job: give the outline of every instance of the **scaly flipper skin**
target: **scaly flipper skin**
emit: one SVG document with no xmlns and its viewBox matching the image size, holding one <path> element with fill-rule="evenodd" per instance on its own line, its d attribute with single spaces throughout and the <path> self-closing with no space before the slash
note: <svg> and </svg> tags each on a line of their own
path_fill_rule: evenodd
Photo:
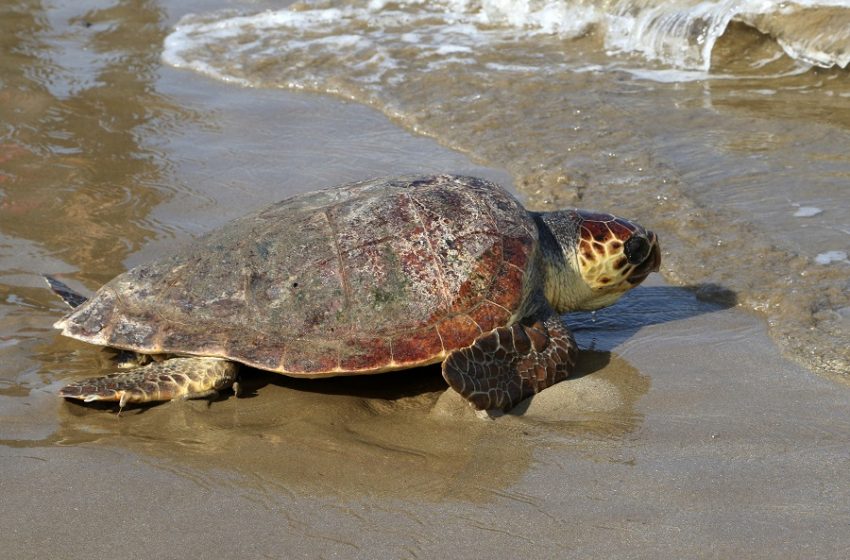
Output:
<svg viewBox="0 0 850 560">
<path fill-rule="evenodd" d="M 134 369 L 125 373 L 112 374 L 107 376 L 87 379 L 68 385 L 59 391 L 61 396 L 90 402 L 98 400 L 117 401 L 122 407 L 129 403 L 141 403 L 207 397 L 232 386 L 237 378 L 238 365 L 232 362 L 216 358 L 173 358 L 165 361 Z"/>
<path fill-rule="evenodd" d="M 568 377 L 574 369 L 577 353 L 577 348 L 573 336 L 556 313 L 552 311 L 532 325 L 516 323 L 508 327 L 499 327 L 478 337 L 472 345 L 452 352 L 443 363 L 443 375 L 449 385 L 464 397 L 476 410 L 508 410 L 524 399 Z"/>
</svg>

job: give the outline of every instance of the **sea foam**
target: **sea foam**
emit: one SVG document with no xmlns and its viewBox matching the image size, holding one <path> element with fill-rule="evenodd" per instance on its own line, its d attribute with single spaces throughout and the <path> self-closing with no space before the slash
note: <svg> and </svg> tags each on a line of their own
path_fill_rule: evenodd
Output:
<svg viewBox="0 0 850 560">
<path fill-rule="evenodd" d="M 224 79 L 219 71 L 196 64 L 190 65 L 182 54 L 201 43 L 206 45 L 252 31 L 259 34 L 275 29 L 287 28 L 307 44 L 316 44 L 317 38 L 308 36 L 310 32 L 318 32 L 326 39 L 337 28 L 340 35 L 358 34 L 416 44 L 419 48 L 439 54 L 441 49 L 452 49 L 452 54 L 466 51 L 487 40 L 505 40 L 538 34 L 555 34 L 567 39 L 594 32 L 603 37 L 605 48 L 612 53 L 635 53 L 677 69 L 698 72 L 684 77 L 691 79 L 710 70 L 712 51 L 732 21 L 741 22 L 773 37 L 787 55 L 808 65 L 846 67 L 850 61 L 850 0 L 802 0 L 792 3 L 781 3 L 770 0 L 628 0 L 569 2 L 565 0 L 395 0 L 352 1 L 343 5 L 316 0 L 294 10 L 269 11 L 253 15 L 213 15 L 207 18 L 186 16 L 165 41 L 164 61 L 177 66 L 191 66 L 196 70 Z M 641 76 L 667 82 L 670 77 L 664 74 L 654 75 Z M 244 51 L 252 48 L 250 42 L 239 47 Z"/>
</svg>

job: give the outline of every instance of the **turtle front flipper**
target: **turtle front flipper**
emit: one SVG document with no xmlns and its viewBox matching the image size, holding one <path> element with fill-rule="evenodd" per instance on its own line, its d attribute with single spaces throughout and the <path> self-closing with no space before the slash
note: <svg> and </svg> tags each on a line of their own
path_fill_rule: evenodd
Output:
<svg viewBox="0 0 850 560">
<path fill-rule="evenodd" d="M 572 371 L 576 360 L 577 348 L 573 336 L 554 310 L 549 312 L 531 325 L 516 323 L 508 327 L 500 327 L 479 336 L 470 346 L 456 350 L 449 355 L 442 365 L 443 376 L 452 388 L 462 395 L 477 410 L 497 410 L 506 411 L 524 399 L 568 377 Z"/>
<path fill-rule="evenodd" d="M 190 358 L 174 358 L 121 373 L 117 373 L 101 377 L 87 379 L 70 384 L 61 389 L 59 393 L 62 397 L 82 400 L 86 402 L 99 401 L 118 401 L 121 407 L 129 403 L 143 403 L 181 399 L 201 398 L 216 394 L 220 390 L 233 386 L 236 381 L 238 367 L 236 363 L 216 358 Z"/>
</svg>

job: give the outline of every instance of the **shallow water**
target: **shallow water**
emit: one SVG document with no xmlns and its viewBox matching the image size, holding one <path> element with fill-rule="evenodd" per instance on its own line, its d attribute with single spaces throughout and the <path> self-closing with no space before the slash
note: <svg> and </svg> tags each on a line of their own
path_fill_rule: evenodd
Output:
<svg viewBox="0 0 850 560">
<path fill-rule="evenodd" d="M 740 302 L 767 314 L 776 341 L 794 358 L 820 371 L 842 374 L 850 370 L 850 290 L 848 286 L 850 235 L 850 82 L 845 67 L 850 46 L 850 2 L 779 4 L 767 2 L 632 1 L 588 2 L 355 2 L 302 2 L 283 10 L 255 13 L 211 12 L 185 17 L 165 41 L 164 61 L 239 85 L 328 92 L 378 108 L 402 126 L 469 154 L 478 161 L 505 166 L 533 207 L 546 208 L 573 204 L 614 209 L 660 229 L 666 252 L 664 273 L 677 281 L 718 283 L 738 293 Z"/>
</svg>

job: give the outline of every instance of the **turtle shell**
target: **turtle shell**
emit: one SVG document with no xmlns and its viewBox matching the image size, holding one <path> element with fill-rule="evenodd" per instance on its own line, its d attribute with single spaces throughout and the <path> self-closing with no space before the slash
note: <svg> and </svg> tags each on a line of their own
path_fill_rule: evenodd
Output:
<svg viewBox="0 0 850 560">
<path fill-rule="evenodd" d="M 380 372 L 441 361 L 451 350 L 469 345 L 481 333 L 511 322 L 521 305 L 537 243 L 537 227 L 531 215 L 508 193 L 496 184 L 473 178 L 441 175 L 360 182 L 296 196 L 229 223 L 170 257 L 134 268 L 110 281 L 96 295 L 56 324 L 68 336 L 88 342 L 150 354 L 168 353 L 226 358 L 262 369 L 297 376 L 325 376 Z"/>
</svg>

